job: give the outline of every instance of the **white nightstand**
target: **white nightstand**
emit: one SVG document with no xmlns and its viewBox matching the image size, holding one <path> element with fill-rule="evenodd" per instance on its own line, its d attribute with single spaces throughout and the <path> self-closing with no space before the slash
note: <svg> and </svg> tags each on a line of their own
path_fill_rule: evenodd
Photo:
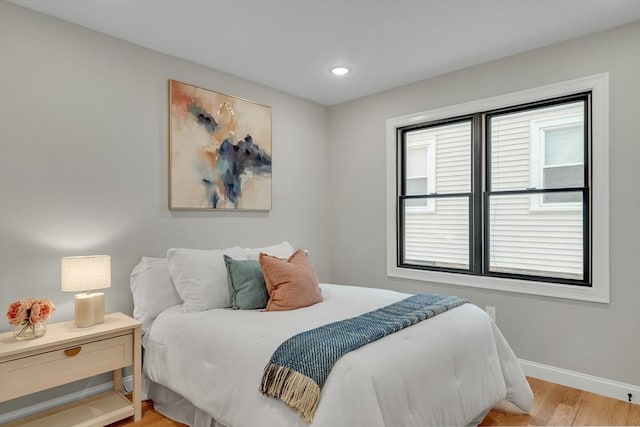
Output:
<svg viewBox="0 0 640 427">
<path fill-rule="evenodd" d="M 43 337 L 32 340 L 17 341 L 10 332 L 0 334 L 0 402 L 8 400 L 113 370 L 113 390 L 6 424 L 4 426 L 65 426 L 103 426 L 133 415 L 136 422 L 141 419 L 141 323 L 121 313 L 113 313 L 105 316 L 104 323 L 85 328 L 77 328 L 72 321 L 47 325 L 47 332 Z M 121 394 L 122 369 L 127 366 L 133 366 L 133 379 L 132 402 Z"/>
</svg>

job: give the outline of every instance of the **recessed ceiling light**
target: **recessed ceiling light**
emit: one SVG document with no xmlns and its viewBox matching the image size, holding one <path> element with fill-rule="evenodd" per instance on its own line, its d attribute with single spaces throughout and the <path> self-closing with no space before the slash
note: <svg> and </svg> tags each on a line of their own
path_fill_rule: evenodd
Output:
<svg viewBox="0 0 640 427">
<path fill-rule="evenodd" d="M 342 66 L 335 66 L 337 67 L 333 67 L 330 71 L 333 75 L 339 76 L 343 76 L 349 73 L 350 73 L 350 69 L 346 67 Z"/>
</svg>

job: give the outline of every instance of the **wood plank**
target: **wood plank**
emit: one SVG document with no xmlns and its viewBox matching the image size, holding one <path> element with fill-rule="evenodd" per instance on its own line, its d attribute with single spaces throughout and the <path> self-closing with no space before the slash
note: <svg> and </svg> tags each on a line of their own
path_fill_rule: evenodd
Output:
<svg viewBox="0 0 640 427">
<path fill-rule="evenodd" d="M 37 427 L 41 426 L 54 427 L 66 427 L 70 426 L 87 427 L 99 427 L 130 416 L 134 415 L 134 409 L 130 402 L 122 395 L 113 391 L 108 391 L 64 406 L 30 416 L 4 425 L 7 427 Z"/>
<path fill-rule="evenodd" d="M 186 425 L 172 420 L 163 416 L 163 415 L 157 412 L 153 407 L 153 402 L 149 400 L 143 402 L 141 407 L 142 411 L 141 421 L 135 422 L 132 417 L 110 425 L 109 427 L 136 427 L 140 426 L 153 427 L 187 427 Z"/>
<path fill-rule="evenodd" d="M 141 338 L 141 331 L 139 327 L 134 330 L 134 344 L 133 379 L 132 401 L 134 409 L 134 421 L 139 421 L 141 418 L 141 394 L 142 390 L 141 379 L 142 375 L 141 368 L 142 349 Z"/>
<path fill-rule="evenodd" d="M 494 408 L 480 424 L 497 426 L 518 425 L 559 426 L 566 425 L 578 426 L 595 425 L 640 425 L 640 405 L 626 402 L 533 378 L 527 378 L 534 394 L 534 405 L 529 415 L 511 415 Z"/>
</svg>

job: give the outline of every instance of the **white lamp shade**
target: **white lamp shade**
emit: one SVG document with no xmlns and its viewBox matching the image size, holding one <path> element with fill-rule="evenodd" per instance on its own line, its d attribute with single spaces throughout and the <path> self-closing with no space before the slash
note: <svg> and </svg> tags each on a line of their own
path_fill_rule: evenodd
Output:
<svg viewBox="0 0 640 427">
<path fill-rule="evenodd" d="M 65 292 L 77 292 L 88 291 L 107 288 L 111 287 L 111 259 L 109 255 L 94 255 L 92 256 L 62 257 L 61 261 L 61 290 Z"/>
</svg>

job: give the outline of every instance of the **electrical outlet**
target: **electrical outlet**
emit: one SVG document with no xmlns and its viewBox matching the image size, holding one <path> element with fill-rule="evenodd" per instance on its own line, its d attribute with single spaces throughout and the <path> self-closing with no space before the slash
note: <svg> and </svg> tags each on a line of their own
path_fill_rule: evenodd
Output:
<svg viewBox="0 0 640 427">
<path fill-rule="evenodd" d="M 492 306 L 487 306 L 486 305 L 485 310 L 493 320 L 495 323 L 496 319 L 496 308 Z"/>
</svg>

